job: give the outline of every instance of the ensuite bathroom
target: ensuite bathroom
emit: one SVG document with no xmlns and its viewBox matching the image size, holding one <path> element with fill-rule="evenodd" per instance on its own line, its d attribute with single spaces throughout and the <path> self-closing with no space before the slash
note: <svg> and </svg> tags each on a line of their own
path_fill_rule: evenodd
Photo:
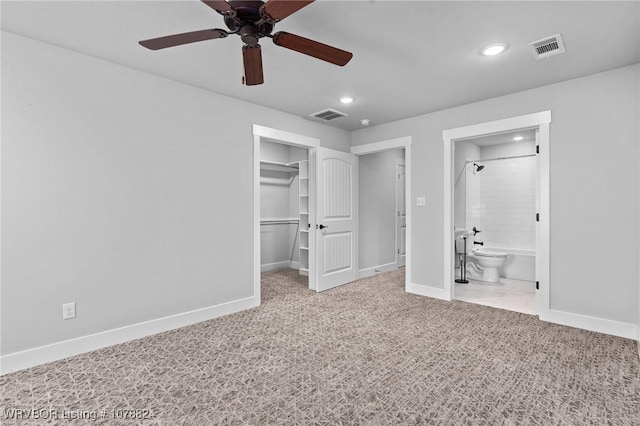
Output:
<svg viewBox="0 0 640 426">
<path fill-rule="evenodd" d="M 535 283 L 536 237 L 536 217 L 538 190 L 538 166 L 536 154 L 536 131 L 532 129 L 479 137 L 475 139 L 456 141 L 454 152 L 454 218 L 455 278 L 454 299 L 534 315 L 536 314 Z"/>
</svg>

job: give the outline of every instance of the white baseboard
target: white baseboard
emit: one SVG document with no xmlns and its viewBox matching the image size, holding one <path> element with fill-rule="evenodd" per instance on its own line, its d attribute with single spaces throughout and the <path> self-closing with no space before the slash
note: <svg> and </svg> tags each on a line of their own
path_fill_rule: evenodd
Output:
<svg viewBox="0 0 640 426">
<path fill-rule="evenodd" d="M 637 339 L 638 333 L 638 325 L 577 314 L 554 310 L 550 310 L 545 313 L 541 313 L 540 319 L 544 321 L 577 328 L 631 339 Z"/>
<path fill-rule="evenodd" d="M 259 306 L 260 302 L 259 298 L 254 296 L 247 298 L 156 319 L 114 329 L 55 343 L 1 356 L 0 361 L 0 375 L 2 375 L 87 352 L 185 326 L 241 311 Z"/>
<path fill-rule="evenodd" d="M 397 269 L 397 263 L 395 262 L 385 264 L 359 270 L 358 269 L 357 275 L 357 279 L 360 279 L 375 275 L 375 274 L 380 273 L 386 272 Z"/>
<path fill-rule="evenodd" d="M 446 293 L 445 289 L 412 283 L 406 285 L 406 292 L 418 295 L 449 301 L 451 300 L 451 296 Z"/>
<path fill-rule="evenodd" d="M 261 272 L 264 272 L 276 270 L 290 268 L 299 269 L 299 263 L 290 261 L 285 261 L 266 264 L 262 264 L 261 267 Z"/>
<path fill-rule="evenodd" d="M 297 261 L 291 261 L 289 265 L 289 268 L 298 270 L 300 269 L 299 262 Z"/>
</svg>

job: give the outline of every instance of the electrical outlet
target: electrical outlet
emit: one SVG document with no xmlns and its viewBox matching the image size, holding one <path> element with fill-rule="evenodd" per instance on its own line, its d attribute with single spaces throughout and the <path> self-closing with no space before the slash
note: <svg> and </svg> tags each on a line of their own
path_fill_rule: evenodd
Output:
<svg viewBox="0 0 640 426">
<path fill-rule="evenodd" d="M 75 302 L 70 302 L 72 303 L 67 303 L 62 305 L 63 311 L 63 317 L 62 315 L 63 320 L 75 318 L 76 316 L 76 306 Z"/>
<path fill-rule="evenodd" d="M 426 206 L 426 198 L 424 197 L 417 197 L 416 200 L 416 205 L 419 206 Z"/>
</svg>

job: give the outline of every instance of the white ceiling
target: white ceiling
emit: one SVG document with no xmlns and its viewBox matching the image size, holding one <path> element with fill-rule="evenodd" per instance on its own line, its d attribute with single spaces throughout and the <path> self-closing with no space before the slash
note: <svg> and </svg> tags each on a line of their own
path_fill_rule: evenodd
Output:
<svg viewBox="0 0 640 426">
<path fill-rule="evenodd" d="M 343 68 L 276 46 L 268 39 L 262 40 L 265 75 L 265 85 L 248 87 L 241 86 L 242 66 L 240 38 L 234 36 L 158 51 L 150 51 L 138 45 L 136 41 L 170 34 L 216 27 L 225 28 L 222 17 L 198 0 L 177 1 L 2 1 L 2 29 L 195 86 L 304 117 L 326 108 L 338 109 L 350 115 L 331 122 L 334 126 L 350 130 L 361 128 L 360 120 L 368 117 L 374 125 L 553 83 L 640 62 L 640 1 L 612 2 L 608 1 L 566 2 L 488 2 L 382 1 L 378 0 L 340 1 L 319 0 L 279 23 L 275 29 L 293 33 L 354 52 L 354 59 Z M 526 43 L 557 33 L 562 33 L 567 54 L 536 62 Z M 483 46 L 499 41 L 508 43 L 511 47 L 499 57 L 482 57 L 478 53 Z M 351 105 L 340 105 L 336 99 L 346 93 L 358 99 Z"/>
<path fill-rule="evenodd" d="M 529 143 L 535 141 L 535 129 L 529 129 L 527 130 L 520 130 L 516 131 L 490 135 L 476 138 L 469 140 L 479 146 L 485 146 L 498 145 L 510 143 Z M 514 141 L 513 138 L 517 136 L 523 137 L 521 141 Z"/>
</svg>

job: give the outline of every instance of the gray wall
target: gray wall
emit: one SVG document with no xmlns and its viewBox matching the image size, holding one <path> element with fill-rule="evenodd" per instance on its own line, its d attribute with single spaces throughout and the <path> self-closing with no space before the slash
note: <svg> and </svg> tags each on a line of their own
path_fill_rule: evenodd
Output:
<svg viewBox="0 0 640 426">
<path fill-rule="evenodd" d="M 357 145 L 411 135 L 413 139 L 413 203 L 416 196 L 426 196 L 427 207 L 413 209 L 413 282 L 421 285 L 443 288 L 443 130 L 546 110 L 552 110 L 552 123 L 550 127 L 550 224 L 551 230 L 550 309 L 636 324 L 638 320 L 639 196 L 640 190 L 637 170 L 639 166 L 639 64 L 556 84 L 352 132 L 352 144 Z"/>
<path fill-rule="evenodd" d="M 2 32 L 2 285 L 1 294 L 2 350 L 4 354 L 248 297 L 253 295 L 253 238 L 252 123 L 319 138 L 323 146 L 348 152 L 350 140 L 347 132 L 130 69 L 70 51 Z M 62 321 L 61 304 L 77 301 L 77 319 Z"/>
<path fill-rule="evenodd" d="M 455 143 L 454 155 L 454 226 L 458 229 L 466 229 L 466 185 L 465 162 L 469 160 L 475 160 L 480 158 L 480 147 L 471 141 L 459 141 Z"/>
<path fill-rule="evenodd" d="M 396 208 L 396 164 L 404 164 L 404 149 L 389 151 L 359 156 L 358 161 L 358 253 L 360 270 L 395 262 L 396 258 L 395 246 Z"/>
</svg>

